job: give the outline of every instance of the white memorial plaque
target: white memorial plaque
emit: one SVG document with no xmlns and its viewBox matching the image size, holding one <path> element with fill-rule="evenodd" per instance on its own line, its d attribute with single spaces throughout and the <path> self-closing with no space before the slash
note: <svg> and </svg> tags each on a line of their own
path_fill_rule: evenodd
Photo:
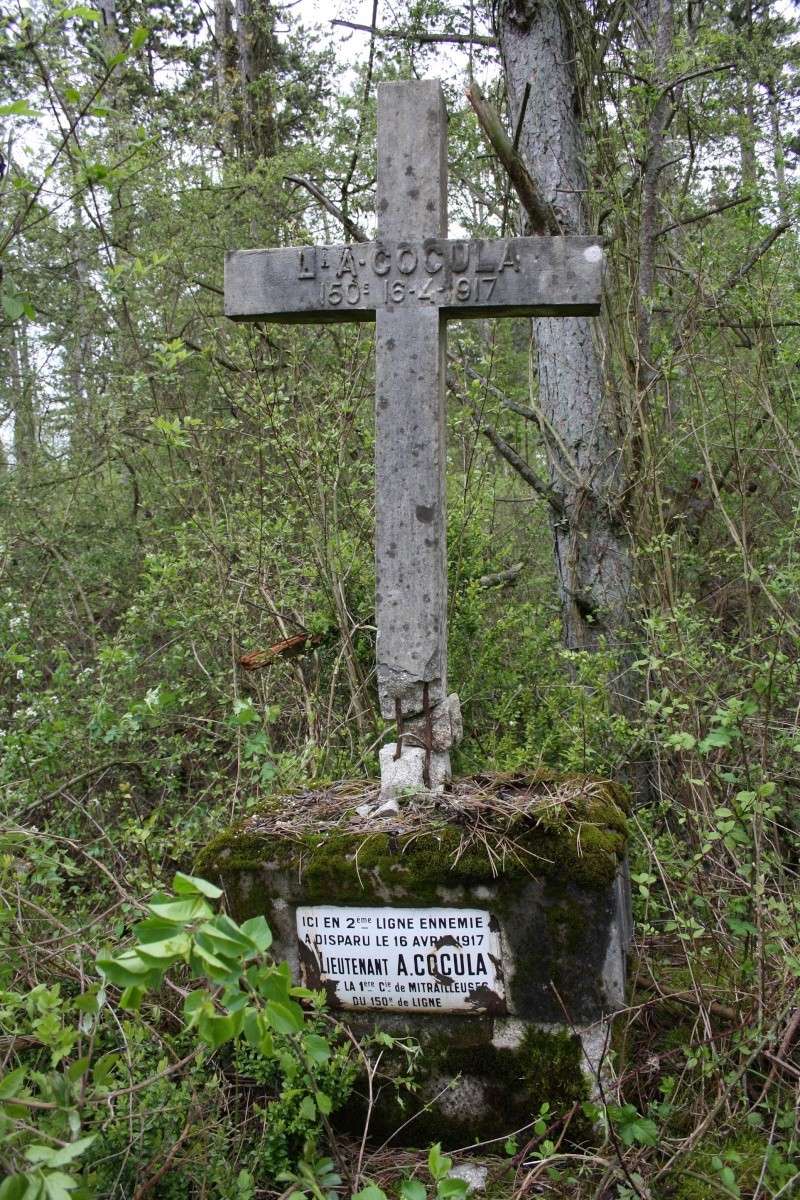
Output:
<svg viewBox="0 0 800 1200">
<path fill-rule="evenodd" d="M 488 911 L 470 908 L 403 908 L 314 905 L 298 907 L 296 917 L 303 981 L 307 987 L 326 990 L 331 1007 L 359 1010 L 419 1011 L 501 1015 L 506 1012 L 499 925 Z"/>
</svg>

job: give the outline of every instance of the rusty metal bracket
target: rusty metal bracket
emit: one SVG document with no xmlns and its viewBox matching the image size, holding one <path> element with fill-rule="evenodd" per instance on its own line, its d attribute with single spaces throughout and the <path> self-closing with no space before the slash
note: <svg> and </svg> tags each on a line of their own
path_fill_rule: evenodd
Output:
<svg viewBox="0 0 800 1200">
<path fill-rule="evenodd" d="M 396 748 L 393 757 L 393 761 L 399 760 L 402 754 L 403 734 L 403 725 L 401 701 L 399 697 L 395 697 L 395 715 L 397 731 L 397 735 Z"/>
<path fill-rule="evenodd" d="M 430 705 L 429 690 L 429 681 L 423 681 L 423 710 L 425 722 L 425 759 L 423 773 L 423 781 L 426 788 L 431 789 L 431 778 L 430 771 L 432 751 L 433 731 L 432 713 Z"/>
</svg>

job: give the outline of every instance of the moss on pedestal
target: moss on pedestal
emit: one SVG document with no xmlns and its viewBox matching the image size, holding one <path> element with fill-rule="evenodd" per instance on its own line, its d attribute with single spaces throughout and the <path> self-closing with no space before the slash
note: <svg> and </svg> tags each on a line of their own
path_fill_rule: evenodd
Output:
<svg viewBox="0 0 800 1200">
<path fill-rule="evenodd" d="M 277 800 L 268 808 L 220 834 L 201 853 L 194 869 L 207 876 L 258 871 L 265 868 L 302 874 L 306 903 L 325 903 L 335 894 L 337 902 L 378 903 L 386 899 L 385 888 L 411 878 L 418 904 L 428 904 L 441 898 L 441 886 L 469 888 L 483 884 L 500 872 L 506 882 L 536 877 L 594 888 L 610 886 L 625 850 L 627 832 L 625 791 L 613 782 L 574 776 L 557 779 L 545 773 L 529 776 L 485 776 L 457 782 L 447 797 L 410 797 L 400 816 L 374 822 L 357 817 L 356 806 L 375 796 L 374 784 L 353 792 L 354 784 Z M 339 819 L 333 828 L 321 830 L 314 819 L 316 809 L 329 816 L 330 805 L 338 803 Z"/>
<path fill-rule="evenodd" d="M 472 1141 L 504 1136 L 536 1117 L 544 1103 L 549 1104 L 549 1121 L 564 1117 L 589 1096 L 589 1083 L 582 1069 L 583 1050 L 579 1039 L 566 1030 L 553 1031 L 528 1027 L 518 1047 L 497 1047 L 489 1040 L 478 1041 L 468 1023 L 461 1022 L 461 1028 L 449 1026 L 445 1032 L 422 1037 L 422 1066 L 415 1081 L 416 1092 L 383 1090 L 380 1105 L 373 1111 L 370 1126 L 374 1138 L 388 1136 L 408 1119 L 410 1105 L 418 1109 L 410 1130 L 410 1141 L 420 1146 L 439 1140 L 445 1148 L 467 1145 Z M 337 1124 L 356 1135 L 363 1127 L 365 1100 L 357 1094 L 337 1116 Z M 591 1136 L 591 1125 L 580 1110 L 571 1113 L 570 1140 L 578 1141 Z M 392 1054 L 383 1064 L 391 1075 Z"/>
</svg>

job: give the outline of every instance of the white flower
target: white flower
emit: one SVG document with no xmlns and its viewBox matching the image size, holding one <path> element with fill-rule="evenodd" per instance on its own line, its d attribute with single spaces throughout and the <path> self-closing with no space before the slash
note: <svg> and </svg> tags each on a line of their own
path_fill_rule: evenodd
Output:
<svg viewBox="0 0 800 1200">
<path fill-rule="evenodd" d="M 16 672 L 16 679 L 21 682 L 25 676 L 24 670 L 19 668 Z"/>
</svg>

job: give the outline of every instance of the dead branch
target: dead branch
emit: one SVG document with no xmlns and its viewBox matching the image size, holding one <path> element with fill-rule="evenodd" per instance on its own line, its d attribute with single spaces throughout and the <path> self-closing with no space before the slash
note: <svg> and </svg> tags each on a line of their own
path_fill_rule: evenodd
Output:
<svg viewBox="0 0 800 1200">
<path fill-rule="evenodd" d="M 497 111 L 484 97 L 478 85 L 473 80 L 466 94 L 486 138 L 506 171 L 524 209 L 532 232 L 538 234 L 560 235 L 562 231 L 553 208 L 543 197 L 540 189 L 504 128 Z"/>
<path fill-rule="evenodd" d="M 463 45 L 474 44 L 490 47 L 497 47 L 496 39 L 490 35 L 424 32 L 413 32 L 400 29 L 380 29 L 375 26 L 356 23 L 341 19 L 331 20 L 332 25 L 369 33 L 375 37 L 384 39 L 416 42 L 420 44 L 450 44 Z"/>
<path fill-rule="evenodd" d="M 749 195 L 740 197 L 704 210 L 696 214 L 679 217 L 670 224 L 657 231 L 654 237 L 659 238 L 676 228 L 682 228 L 688 225 L 702 220 L 732 208 L 749 202 L 753 198 Z"/>
<path fill-rule="evenodd" d="M 547 501 L 559 516 L 563 514 L 563 504 L 561 499 L 551 486 L 540 478 L 529 465 L 475 409 L 459 390 L 452 379 L 448 379 L 447 387 L 460 403 L 469 409 L 476 430 L 486 438 L 498 453 L 537 494 Z"/>
<path fill-rule="evenodd" d="M 732 273 L 718 291 L 713 294 L 709 302 L 712 306 L 717 304 L 725 294 L 739 283 L 768 251 L 776 240 L 780 236 L 790 228 L 790 222 L 783 221 L 773 228 L 753 250 L 743 264 Z"/>
<path fill-rule="evenodd" d="M 322 206 L 332 216 L 342 225 L 347 235 L 355 242 L 365 242 L 369 239 L 360 227 L 354 222 L 331 200 L 326 196 L 318 186 L 311 181 L 301 177 L 287 174 L 284 178 L 286 182 L 305 188 Z"/>
<path fill-rule="evenodd" d="M 479 578 L 479 583 L 481 587 L 487 588 L 501 586 L 505 586 L 516 581 L 523 569 L 523 562 L 518 562 L 509 567 L 504 570 L 487 574 Z"/>
</svg>

